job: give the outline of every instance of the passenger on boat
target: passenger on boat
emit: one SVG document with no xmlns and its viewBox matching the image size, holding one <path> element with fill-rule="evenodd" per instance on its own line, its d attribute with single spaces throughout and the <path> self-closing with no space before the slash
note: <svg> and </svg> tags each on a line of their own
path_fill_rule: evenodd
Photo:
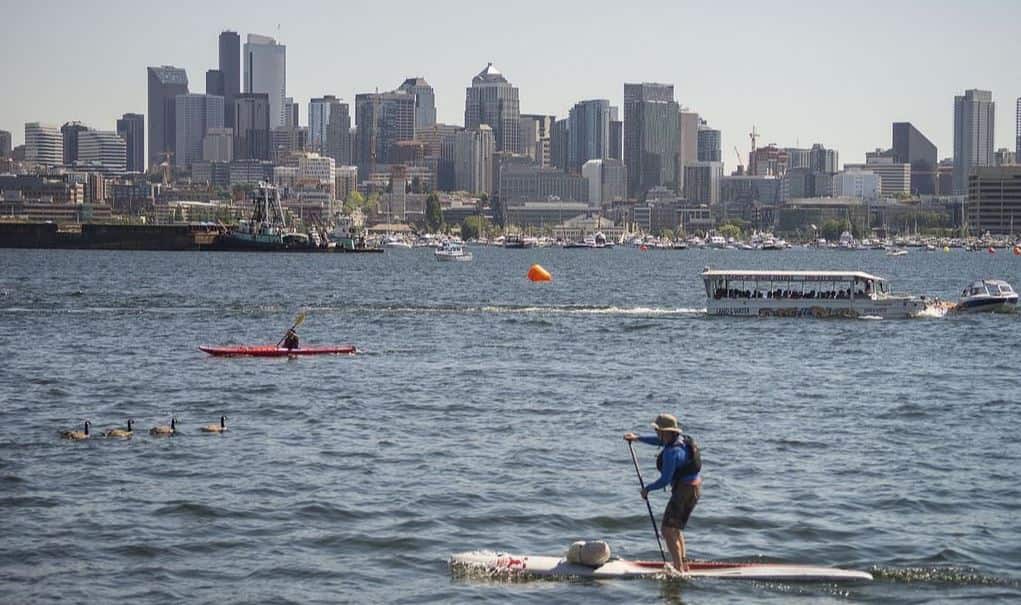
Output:
<svg viewBox="0 0 1021 605">
<path fill-rule="evenodd" d="M 285 349 L 291 350 L 299 348 L 299 338 L 294 329 L 289 329 L 285 336 L 283 345 Z"/>
</svg>

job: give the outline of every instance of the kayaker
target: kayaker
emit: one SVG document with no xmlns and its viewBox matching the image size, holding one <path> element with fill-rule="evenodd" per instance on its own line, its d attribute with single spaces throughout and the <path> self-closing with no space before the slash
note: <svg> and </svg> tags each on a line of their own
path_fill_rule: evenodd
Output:
<svg viewBox="0 0 1021 605">
<path fill-rule="evenodd" d="M 683 531 L 701 495 L 701 456 L 697 445 L 691 437 L 683 434 L 675 416 L 668 414 L 659 414 L 652 425 L 656 431 L 656 436 L 639 436 L 632 432 L 626 433 L 623 439 L 663 447 L 657 458 L 657 469 L 662 473 L 658 479 L 641 490 L 642 499 L 647 499 L 649 492 L 671 485 L 672 494 L 663 514 L 661 525 L 662 534 L 670 551 L 674 568 L 681 572 L 687 572 L 686 553 Z"/>
<path fill-rule="evenodd" d="M 289 329 L 284 338 L 283 347 L 289 350 L 293 350 L 299 348 L 299 338 L 294 329 Z"/>
</svg>

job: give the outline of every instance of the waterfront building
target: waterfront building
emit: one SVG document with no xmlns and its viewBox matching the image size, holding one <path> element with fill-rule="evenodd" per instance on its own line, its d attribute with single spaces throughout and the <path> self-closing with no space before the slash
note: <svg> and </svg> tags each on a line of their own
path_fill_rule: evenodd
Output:
<svg viewBox="0 0 1021 605">
<path fill-rule="evenodd" d="M 880 186 L 879 195 L 885 197 L 892 197 L 910 194 L 911 164 L 895 162 L 892 153 L 878 151 L 866 154 L 867 160 L 866 164 L 848 164 L 844 166 L 845 170 L 859 170 L 873 173 L 880 178 Z"/>
<path fill-rule="evenodd" d="M 177 95 L 188 94 L 188 79 L 184 69 L 171 66 L 147 67 L 148 87 L 148 163 L 150 167 L 158 165 L 165 161 L 173 162 L 173 156 L 176 150 L 176 123 L 175 116 Z"/>
<path fill-rule="evenodd" d="M 186 168 L 193 162 L 203 160 L 203 140 L 210 129 L 222 129 L 224 112 L 223 107 L 224 98 L 220 96 L 194 93 L 176 96 L 175 122 L 176 126 L 176 146 L 175 165 Z"/>
<path fill-rule="evenodd" d="M 367 174 L 372 173 L 378 164 L 387 164 L 391 161 L 390 154 L 392 146 L 398 141 L 415 139 L 415 96 L 402 91 L 394 91 L 383 93 L 364 93 L 356 95 L 355 105 L 357 130 L 356 137 L 357 159 L 360 170 Z"/>
<path fill-rule="evenodd" d="M 225 85 L 223 74 L 220 70 L 206 70 L 205 87 L 205 94 L 214 95 L 223 97 Z"/>
<path fill-rule="evenodd" d="M 58 127 L 35 122 L 25 123 L 25 160 L 38 165 L 50 167 L 63 165 L 63 137 Z"/>
<path fill-rule="evenodd" d="M 850 167 L 844 171 L 834 174 L 832 178 L 832 194 L 837 197 L 849 197 L 867 200 L 875 200 L 879 198 L 881 189 L 880 177 L 871 171 Z"/>
<path fill-rule="evenodd" d="M 722 162 L 704 161 L 698 161 L 685 166 L 684 189 L 684 196 L 688 202 L 694 204 L 714 206 L 720 201 L 720 184 L 723 173 L 723 167 Z"/>
<path fill-rule="evenodd" d="M 561 201 L 588 202 L 589 187 L 586 178 L 551 168 L 542 168 L 528 163 L 511 162 L 501 165 L 499 179 L 499 202 L 505 206 L 517 201 L 544 201 L 555 198 Z"/>
<path fill-rule="evenodd" d="M 1004 166 L 1016 164 L 1016 158 L 1015 151 L 1007 148 L 999 148 L 994 153 L 994 166 Z"/>
<path fill-rule="evenodd" d="M 62 143 L 62 161 L 65 166 L 71 166 L 78 160 L 79 134 L 88 131 L 88 127 L 80 122 L 75 121 L 66 123 L 61 127 Z"/>
<path fill-rule="evenodd" d="M 308 187 L 329 193 L 330 199 L 336 199 L 336 180 L 337 174 L 335 160 L 330 157 L 322 156 L 316 153 L 303 153 L 298 158 L 297 176 L 299 184 L 303 187 Z"/>
<path fill-rule="evenodd" d="M 588 201 L 590 206 L 597 207 L 615 201 L 627 199 L 627 179 L 626 168 L 621 160 L 607 158 L 590 160 L 583 165 L 581 174 L 587 180 L 588 188 Z"/>
<path fill-rule="evenodd" d="M 455 189 L 471 193 L 492 195 L 494 183 L 494 169 L 495 137 L 493 130 L 488 125 L 484 124 L 473 130 L 467 129 L 457 132 L 452 141 L 453 151 L 453 161 Z"/>
<path fill-rule="evenodd" d="M 519 200 L 507 202 L 503 219 L 504 224 L 522 227 L 549 227 L 555 225 L 561 225 L 579 217 L 588 215 L 592 209 L 587 203 L 554 199 L 544 199 L 540 200 Z"/>
<path fill-rule="evenodd" d="M 125 113 L 116 123 L 117 134 L 126 142 L 126 172 L 140 173 L 145 171 L 145 120 L 143 114 Z"/>
<path fill-rule="evenodd" d="M 0 157 L 10 157 L 12 150 L 12 134 L 8 131 L 0 130 Z"/>
<path fill-rule="evenodd" d="M 965 205 L 968 231 L 974 235 L 981 235 L 987 232 L 998 235 L 1014 235 L 1021 231 L 1021 166 L 977 167 L 969 174 L 967 200 Z"/>
<path fill-rule="evenodd" d="M 937 166 L 937 194 L 943 196 L 955 195 L 955 190 L 953 178 L 954 168 L 954 163 L 953 158 L 946 158 L 940 160 Z"/>
<path fill-rule="evenodd" d="M 417 132 L 434 125 L 436 120 L 435 94 L 433 89 L 423 77 L 413 77 L 405 80 L 398 89 L 415 97 L 415 128 Z"/>
<path fill-rule="evenodd" d="M 231 128 L 235 121 L 235 100 L 241 89 L 240 37 L 238 33 L 231 31 L 222 31 L 218 39 L 218 70 L 221 74 L 223 83 L 222 94 L 224 98 L 224 125 Z"/>
<path fill-rule="evenodd" d="M 678 136 L 679 146 L 677 160 L 678 164 L 677 183 L 677 192 L 683 192 L 685 173 L 684 167 L 698 161 L 698 134 L 702 121 L 698 114 L 682 107 L 678 120 L 679 132 Z"/>
<path fill-rule="evenodd" d="M 894 122 L 892 126 L 892 151 L 896 162 L 907 163 L 911 166 L 910 192 L 917 195 L 933 195 L 937 193 L 937 147 L 909 122 Z"/>
<path fill-rule="evenodd" d="M 234 141 L 233 130 L 229 128 L 209 128 L 202 142 L 202 149 L 201 160 L 204 162 L 220 163 L 229 164 L 233 159 L 233 145 Z"/>
<path fill-rule="evenodd" d="M 234 148 L 233 155 L 235 160 L 269 160 L 271 155 L 270 138 L 270 107 L 268 95 L 261 93 L 239 93 L 235 99 Z"/>
<path fill-rule="evenodd" d="M 520 134 L 521 152 L 542 168 L 552 166 L 550 141 L 554 122 L 556 121 L 556 116 L 536 114 L 521 114 L 519 130 Z"/>
<path fill-rule="evenodd" d="M 662 185 L 675 189 L 679 187 L 678 170 L 680 155 L 680 109 L 675 99 L 672 85 L 654 83 L 626 84 L 624 90 L 624 162 L 627 167 L 629 195 L 633 197 L 642 196 L 653 187 Z"/>
<path fill-rule="evenodd" d="M 465 115 L 465 128 L 469 130 L 476 129 L 484 123 L 493 130 L 497 151 L 516 153 L 520 153 L 520 111 L 518 90 L 490 63 L 473 78 L 471 87 L 466 89 Z"/>
<path fill-rule="evenodd" d="M 348 166 L 335 166 L 335 195 L 337 200 L 346 200 L 351 193 L 357 190 L 358 180 L 357 166 L 346 165 Z"/>
<path fill-rule="evenodd" d="M 267 95 L 269 106 L 269 129 L 285 126 L 287 121 L 285 105 L 286 96 L 286 46 L 278 43 L 271 37 L 254 34 L 248 34 L 244 49 L 244 93 L 263 93 Z"/>
<path fill-rule="evenodd" d="M 575 104 L 569 112 L 568 123 L 568 171 L 577 174 L 588 160 L 610 158 L 610 122 L 616 119 L 617 109 L 611 106 L 608 100 L 602 99 L 581 101 Z"/>
<path fill-rule="evenodd" d="M 697 154 L 698 162 L 722 162 L 722 135 L 720 130 L 714 129 L 709 127 L 705 120 L 701 120 L 697 132 Z M 683 124 L 682 126 L 682 136 L 683 134 Z"/>
<path fill-rule="evenodd" d="M 973 89 L 965 91 L 964 95 L 955 96 L 954 111 L 954 169 L 953 178 L 956 195 L 968 194 L 969 175 L 974 168 L 981 166 L 991 166 L 993 162 L 995 107 L 990 91 Z"/>
<path fill-rule="evenodd" d="M 227 189 L 230 185 L 230 162 L 208 161 L 200 161 L 192 163 L 192 183 L 203 183 L 209 186 L 220 189 Z"/>
<path fill-rule="evenodd" d="M 77 145 L 78 149 L 76 163 L 92 171 L 108 174 L 122 174 L 126 171 L 127 163 L 126 142 L 116 132 L 108 131 L 85 130 L 79 132 Z"/>
<path fill-rule="evenodd" d="M 566 171 L 569 164 L 569 134 L 568 119 L 555 120 L 551 128 L 550 140 L 550 166 Z"/>
</svg>

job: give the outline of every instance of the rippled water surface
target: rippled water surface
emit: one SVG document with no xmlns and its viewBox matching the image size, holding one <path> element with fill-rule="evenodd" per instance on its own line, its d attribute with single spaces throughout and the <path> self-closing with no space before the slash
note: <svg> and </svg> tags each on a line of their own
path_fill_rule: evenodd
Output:
<svg viewBox="0 0 1021 605">
<path fill-rule="evenodd" d="M 706 264 L 719 268 L 864 269 L 892 278 L 895 289 L 951 298 L 974 277 L 999 277 L 1021 286 L 1021 259 L 1007 254 L 914 252 L 898 259 L 875 252 L 610 251 L 476 249 L 473 263 L 437 263 L 427 249 L 374 255 L 288 255 L 0 250 L 0 537 L 0 602 L 588 602 L 859 602 L 886 603 L 1021 599 L 1018 347 L 1021 323 L 1017 317 L 983 316 L 901 321 L 707 318 L 699 272 Z M 877 581 L 864 585 L 633 581 L 507 582 L 451 575 L 446 562 L 451 553 L 481 549 L 556 555 L 575 539 L 605 538 L 621 556 L 657 558 L 657 550 L 622 433 L 643 428 L 661 411 L 673 412 L 704 447 L 704 494 L 685 535 L 695 558 L 797 562 L 870 570 Z M 304 343 L 353 343 L 358 356 L 293 359 L 216 359 L 198 352 L 197 344 L 274 343 L 302 308 L 311 309 L 300 331 Z M 130 416 L 141 430 L 131 441 L 64 442 L 57 433 L 91 419 L 94 431 L 122 425 Z M 158 441 L 144 429 L 178 418 L 181 435 Z M 523 276 L 533 261 L 554 273 L 552 284 L 530 284 Z M 220 437 L 197 431 L 227 414 L 230 432 Z M 654 476 L 653 447 L 638 450 L 647 477 Z M 668 494 L 651 495 L 658 515 Z"/>
</svg>

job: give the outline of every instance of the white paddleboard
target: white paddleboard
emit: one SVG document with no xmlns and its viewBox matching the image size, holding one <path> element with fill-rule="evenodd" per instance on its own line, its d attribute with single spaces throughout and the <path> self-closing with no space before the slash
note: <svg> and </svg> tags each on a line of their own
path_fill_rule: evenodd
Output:
<svg viewBox="0 0 1021 605">
<path fill-rule="evenodd" d="M 872 581 L 872 576 L 868 572 L 835 568 L 789 564 L 761 563 L 738 563 L 695 561 L 689 562 L 689 573 L 675 574 L 665 570 L 663 562 L 614 559 L 598 567 L 590 567 L 569 563 L 564 558 L 549 556 L 513 555 L 489 552 L 472 552 L 452 555 L 450 559 L 451 570 L 478 570 L 490 573 L 511 573 L 536 576 L 557 577 L 628 578 L 674 575 L 691 578 L 713 578 L 787 582 L 831 582 Z"/>
</svg>

